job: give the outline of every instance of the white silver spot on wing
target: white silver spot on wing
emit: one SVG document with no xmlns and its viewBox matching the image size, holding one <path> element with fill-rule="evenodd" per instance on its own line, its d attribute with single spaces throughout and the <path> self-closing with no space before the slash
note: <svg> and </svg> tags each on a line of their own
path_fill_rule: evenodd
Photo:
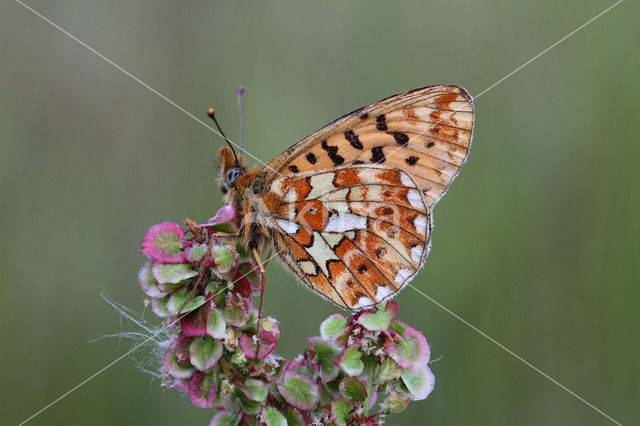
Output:
<svg viewBox="0 0 640 426">
<path fill-rule="evenodd" d="M 418 233 L 422 235 L 425 235 L 426 231 L 426 217 L 421 215 L 420 215 L 414 219 L 414 225 Z"/>
<path fill-rule="evenodd" d="M 281 219 L 277 221 L 279 227 L 284 231 L 289 234 L 294 234 L 298 231 L 299 227 L 299 225 L 295 223 L 285 220 Z"/>
<path fill-rule="evenodd" d="M 285 217 L 291 222 L 295 221 L 297 214 L 296 207 L 294 203 L 290 203 L 284 212 Z"/>
<path fill-rule="evenodd" d="M 408 191 L 407 195 L 407 199 L 413 208 L 418 209 L 423 211 L 424 207 L 423 201 L 421 195 L 418 190 L 414 189 Z"/>
<path fill-rule="evenodd" d="M 336 174 L 333 173 L 325 173 L 317 175 L 311 176 L 309 182 L 311 188 L 310 192 L 305 199 L 310 200 L 318 198 L 324 194 L 326 194 L 337 189 L 333 184 L 333 180 Z"/>
<path fill-rule="evenodd" d="M 405 186 L 412 188 L 416 188 L 416 185 L 409 175 L 403 172 L 401 174 L 400 172 L 401 183 Z"/>
<path fill-rule="evenodd" d="M 394 278 L 395 282 L 399 284 L 404 284 L 412 275 L 412 271 L 409 269 L 399 269 L 396 273 L 395 277 Z"/>
<path fill-rule="evenodd" d="M 423 250 L 422 246 L 418 245 L 411 248 L 411 254 L 412 260 L 416 263 L 420 263 L 423 252 Z"/>
<path fill-rule="evenodd" d="M 349 205 L 347 201 L 341 200 L 337 201 L 326 201 L 322 203 L 330 210 L 331 210 L 336 213 L 340 214 L 349 213 L 350 211 Z"/>
<path fill-rule="evenodd" d="M 283 201 L 287 203 L 292 203 L 297 201 L 297 194 L 295 190 L 289 189 L 283 198 Z"/>
<path fill-rule="evenodd" d="M 353 309 L 360 309 L 368 307 L 373 305 L 375 303 L 369 298 L 364 296 L 359 298 L 357 302 L 353 307 Z"/>
<path fill-rule="evenodd" d="M 360 229 L 366 229 L 367 225 L 367 219 L 363 217 L 349 213 L 339 213 L 339 214 L 332 216 L 329 220 L 324 230 L 324 231 L 329 232 L 343 233 L 349 231 Z"/>
<path fill-rule="evenodd" d="M 282 185 L 283 180 L 281 179 L 275 179 L 270 188 L 270 190 L 274 193 L 279 196 L 283 196 Z"/>
<path fill-rule="evenodd" d="M 335 233 L 323 232 L 322 234 L 323 236 L 326 240 L 329 245 L 333 248 L 335 248 L 340 242 L 344 237 L 343 235 L 339 233 Z"/>
<path fill-rule="evenodd" d="M 392 292 L 390 288 L 386 286 L 378 285 L 377 289 L 376 290 L 376 297 L 377 301 L 381 301 L 390 295 Z"/>
<path fill-rule="evenodd" d="M 346 188 L 326 194 L 323 195 L 319 197 L 318 196 L 318 200 L 323 202 L 330 201 L 344 201 L 347 199 L 347 195 L 349 190 L 349 188 Z"/>
<path fill-rule="evenodd" d="M 308 275 L 316 275 L 317 273 L 316 265 L 313 262 L 306 260 L 298 263 L 302 272 Z"/>
<path fill-rule="evenodd" d="M 340 258 L 336 255 L 334 251 L 325 241 L 321 234 L 317 232 L 313 232 L 313 242 L 312 246 L 306 249 L 310 256 L 312 257 L 322 270 L 324 274 L 328 277 L 330 276 L 327 267 L 327 261 L 332 260 L 340 260 Z"/>
</svg>

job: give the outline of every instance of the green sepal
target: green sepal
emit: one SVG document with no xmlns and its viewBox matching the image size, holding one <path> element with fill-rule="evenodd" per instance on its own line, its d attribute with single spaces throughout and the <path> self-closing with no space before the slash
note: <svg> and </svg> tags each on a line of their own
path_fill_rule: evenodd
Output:
<svg viewBox="0 0 640 426">
<path fill-rule="evenodd" d="M 320 376 L 324 382 L 332 380 L 337 376 L 339 369 L 333 362 L 340 352 L 340 348 L 334 343 L 330 341 L 325 341 L 318 338 L 310 338 L 309 340 L 316 354 L 316 360 L 320 368 Z"/>
<path fill-rule="evenodd" d="M 226 323 L 221 312 L 216 308 L 212 307 L 209 313 L 209 317 L 207 322 L 206 333 L 210 336 L 216 339 L 224 339 L 226 332 Z"/>
<path fill-rule="evenodd" d="M 379 310 L 375 313 L 367 312 L 361 314 L 357 321 L 358 323 L 362 325 L 367 329 L 371 331 L 384 331 L 388 330 L 394 315 L 394 311 L 390 309 L 388 310 Z"/>
<path fill-rule="evenodd" d="M 236 426 L 238 418 L 238 413 L 219 413 L 214 416 L 209 426 Z"/>
<path fill-rule="evenodd" d="M 157 263 L 152 267 L 153 275 L 159 284 L 176 284 L 189 278 L 197 276 L 198 272 L 192 269 L 189 264 L 179 263 Z"/>
<path fill-rule="evenodd" d="M 322 322 L 320 326 L 320 331 L 322 339 L 329 341 L 335 341 L 336 338 L 346 330 L 347 326 L 346 327 L 347 321 L 343 316 L 339 314 L 334 314 L 329 317 Z"/>
<path fill-rule="evenodd" d="M 257 401 L 253 401 L 246 397 L 242 391 L 236 388 L 234 392 L 237 397 L 244 412 L 251 415 L 260 415 L 261 403 Z"/>
<path fill-rule="evenodd" d="M 262 414 L 264 421 L 267 426 L 288 426 L 287 419 L 278 411 L 272 407 L 265 407 L 262 412 Z"/>
<path fill-rule="evenodd" d="M 339 394 L 340 392 L 340 384 L 343 378 L 346 377 L 344 373 L 340 370 L 338 375 L 335 379 L 325 383 L 325 385 L 329 391 L 333 392 L 335 394 Z"/>
<path fill-rule="evenodd" d="M 284 415 L 287 421 L 288 426 L 305 426 L 304 420 L 300 415 L 300 414 L 295 413 L 292 409 L 288 408 L 284 413 Z"/>
<path fill-rule="evenodd" d="M 233 248 L 226 246 L 219 246 L 213 248 L 213 254 L 216 265 L 218 270 L 227 271 L 231 269 L 232 264 L 234 260 L 234 255 Z"/>
<path fill-rule="evenodd" d="M 201 338 L 195 338 L 190 345 L 190 363 L 200 371 L 207 371 L 213 367 L 222 354 L 223 348 L 221 342 L 206 336 Z"/>
<path fill-rule="evenodd" d="M 398 378 L 402 373 L 405 370 L 397 364 L 393 359 L 389 358 L 385 358 L 382 362 L 378 371 L 378 381 L 381 383 L 385 383 L 393 380 Z"/>
<path fill-rule="evenodd" d="M 195 244 L 186 250 L 187 259 L 188 259 L 194 262 L 198 262 L 203 259 L 207 251 L 207 244 Z"/>
<path fill-rule="evenodd" d="M 352 345 L 344 351 L 340 358 L 339 364 L 342 369 L 347 375 L 352 376 L 357 376 L 362 374 L 364 368 L 364 364 L 362 360 L 362 353 L 359 349 L 357 345 Z"/>
<path fill-rule="evenodd" d="M 152 298 L 152 310 L 157 316 L 162 318 L 172 316 L 171 312 L 167 308 L 167 303 L 170 297 L 170 294 L 162 298 Z"/>
<path fill-rule="evenodd" d="M 301 410 L 311 410 L 316 407 L 320 398 L 318 385 L 309 378 L 301 373 L 289 371 L 290 372 L 285 373 L 284 380 L 277 387 L 279 392 L 287 401 L 291 405 Z"/>
<path fill-rule="evenodd" d="M 268 390 L 267 385 L 263 382 L 259 380 L 253 379 L 249 379 L 244 382 L 243 387 L 247 391 L 248 395 L 244 394 L 251 400 L 261 402 L 265 400 L 268 394 Z"/>
<path fill-rule="evenodd" d="M 219 233 L 224 233 L 231 234 L 236 232 L 236 230 L 231 222 L 224 222 L 226 223 L 222 223 L 211 226 L 210 229 L 211 229 Z"/>
<path fill-rule="evenodd" d="M 341 394 L 347 399 L 353 401 L 358 404 L 364 403 L 367 394 L 365 387 L 360 381 L 353 377 L 347 377 L 340 383 Z"/>
<path fill-rule="evenodd" d="M 396 414 L 402 412 L 407 406 L 409 402 L 409 398 L 404 394 L 400 392 L 393 392 L 388 395 L 385 401 L 386 408 L 381 412 L 386 415 L 392 414 Z"/>
<path fill-rule="evenodd" d="M 188 289 L 184 288 L 173 293 L 169 298 L 167 304 L 167 308 L 173 315 L 182 314 L 189 312 L 195 309 L 204 304 L 206 300 L 204 296 L 200 296 L 192 297 L 189 301 L 190 292 Z"/>
<path fill-rule="evenodd" d="M 408 327 L 407 325 L 399 321 L 395 320 L 394 319 L 391 323 L 389 328 L 396 333 L 401 336 Z"/>
<path fill-rule="evenodd" d="M 332 403 L 331 408 L 331 412 L 333 416 L 336 425 L 341 426 L 345 426 L 351 418 L 351 414 L 352 406 L 347 400 L 343 399 L 337 399 Z"/>
<path fill-rule="evenodd" d="M 420 368 L 416 370 L 405 370 L 401 376 L 403 384 L 407 387 L 413 400 L 422 400 L 428 397 L 428 396 L 433 390 L 435 382 L 435 378 L 429 368 L 426 365 L 424 368 Z"/>
</svg>

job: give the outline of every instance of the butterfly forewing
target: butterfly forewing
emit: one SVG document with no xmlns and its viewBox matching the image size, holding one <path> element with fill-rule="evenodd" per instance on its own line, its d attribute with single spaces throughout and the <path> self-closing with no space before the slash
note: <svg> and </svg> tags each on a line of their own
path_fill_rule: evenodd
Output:
<svg viewBox="0 0 640 426">
<path fill-rule="evenodd" d="M 401 169 L 410 175 L 422 193 L 428 208 L 432 207 L 444 193 L 466 159 L 472 138 L 473 122 L 473 105 L 470 95 L 460 87 L 443 85 L 417 89 L 389 97 L 350 113 L 304 139 L 270 162 L 264 170 L 270 171 L 262 188 L 265 192 L 269 183 L 276 178 L 312 170 L 324 170 L 347 165 L 370 164 L 379 164 Z"/>
</svg>

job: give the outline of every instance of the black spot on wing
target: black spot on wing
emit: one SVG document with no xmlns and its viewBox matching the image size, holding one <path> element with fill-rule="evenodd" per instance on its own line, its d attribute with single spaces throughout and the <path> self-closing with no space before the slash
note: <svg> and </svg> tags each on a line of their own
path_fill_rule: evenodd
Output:
<svg viewBox="0 0 640 426">
<path fill-rule="evenodd" d="M 374 147 L 372 150 L 372 154 L 371 161 L 375 163 L 384 163 L 386 160 L 386 158 L 383 151 L 383 147 L 379 146 L 378 147 Z"/>
<path fill-rule="evenodd" d="M 359 291 L 355 291 L 354 293 L 356 298 L 359 299 L 363 297 L 369 297 L 363 293 Z"/>
<path fill-rule="evenodd" d="M 326 140 L 323 140 L 321 145 L 324 150 L 325 150 L 332 161 L 333 161 L 334 165 L 338 166 L 344 163 L 344 158 L 338 154 L 338 149 L 340 149 L 336 146 L 332 146 L 328 145 Z"/>
<path fill-rule="evenodd" d="M 309 152 L 306 156 L 307 161 L 311 164 L 316 164 L 317 160 L 315 155 L 313 153 Z"/>
<path fill-rule="evenodd" d="M 293 173 L 298 173 L 299 171 L 298 167 L 294 165 L 292 165 L 287 168 Z"/>
<path fill-rule="evenodd" d="M 363 149 L 363 146 L 358 137 L 352 130 L 349 130 L 344 133 L 345 137 L 354 148 L 361 150 Z"/>
<path fill-rule="evenodd" d="M 410 156 L 405 159 L 405 160 L 408 165 L 412 166 L 416 164 L 418 162 L 419 158 L 415 156 Z"/>
<path fill-rule="evenodd" d="M 394 138 L 397 144 L 401 145 L 402 146 L 406 146 L 409 140 L 407 134 L 401 132 L 393 131 L 389 132 Z"/>
<path fill-rule="evenodd" d="M 382 115 L 378 115 L 376 119 L 377 124 L 376 125 L 377 129 L 381 131 L 386 131 L 387 129 L 386 119 L 384 114 L 380 114 Z"/>
</svg>

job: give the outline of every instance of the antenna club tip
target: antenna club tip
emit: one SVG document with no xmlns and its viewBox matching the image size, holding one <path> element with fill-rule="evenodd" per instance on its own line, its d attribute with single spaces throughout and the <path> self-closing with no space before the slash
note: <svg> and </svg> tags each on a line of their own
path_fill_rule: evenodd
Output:
<svg viewBox="0 0 640 426">
<path fill-rule="evenodd" d="M 211 117 L 215 114 L 215 109 L 213 108 L 209 108 L 207 111 L 207 115 Z"/>
<path fill-rule="evenodd" d="M 240 85 L 239 87 L 238 85 L 236 92 L 238 95 L 242 95 L 244 93 L 245 89 L 246 88 L 242 85 Z"/>
</svg>

